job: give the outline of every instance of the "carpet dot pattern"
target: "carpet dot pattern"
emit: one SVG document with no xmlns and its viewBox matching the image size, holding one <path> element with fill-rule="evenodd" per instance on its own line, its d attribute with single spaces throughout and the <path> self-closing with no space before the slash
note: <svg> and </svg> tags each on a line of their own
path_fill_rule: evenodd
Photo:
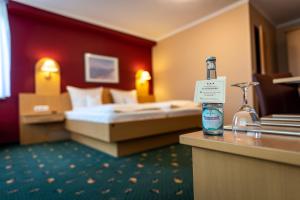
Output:
<svg viewBox="0 0 300 200">
<path fill-rule="evenodd" d="M 13 146 L 0 148 L 0 200 L 29 200 L 75 199 L 80 199 L 84 200 L 95 199 L 105 199 L 110 200 L 129 199 L 144 200 L 193 199 L 191 148 L 183 145 L 174 145 L 121 158 L 115 158 L 101 152 L 82 145 L 72 141 L 63 141 L 65 142 L 48 143 L 25 146 Z"/>
</svg>

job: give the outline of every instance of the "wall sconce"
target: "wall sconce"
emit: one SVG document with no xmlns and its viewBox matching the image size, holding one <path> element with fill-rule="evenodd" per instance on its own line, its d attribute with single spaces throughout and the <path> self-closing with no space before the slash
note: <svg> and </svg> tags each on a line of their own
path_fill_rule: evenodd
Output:
<svg viewBox="0 0 300 200">
<path fill-rule="evenodd" d="M 149 94 L 149 80 L 151 80 L 151 76 L 149 72 L 144 70 L 138 70 L 136 74 L 136 88 L 138 96 L 148 96 Z"/>
<path fill-rule="evenodd" d="M 38 61 L 35 66 L 35 88 L 36 94 L 43 95 L 55 95 L 60 94 L 61 81 L 60 76 L 60 67 L 58 63 L 54 60 L 50 58 L 45 57 L 38 60 Z"/>
<path fill-rule="evenodd" d="M 52 73 L 56 73 L 59 72 L 59 66 L 57 62 L 50 58 L 43 58 L 39 60 L 36 65 L 39 70 L 44 73 L 44 75 L 45 79 L 49 80 L 51 79 L 51 75 Z"/>
<path fill-rule="evenodd" d="M 148 71 L 140 70 L 136 73 L 136 80 L 138 80 L 142 83 L 146 83 L 144 82 L 151 80 L 151 77 L 149 72 Z"/>
</svg>

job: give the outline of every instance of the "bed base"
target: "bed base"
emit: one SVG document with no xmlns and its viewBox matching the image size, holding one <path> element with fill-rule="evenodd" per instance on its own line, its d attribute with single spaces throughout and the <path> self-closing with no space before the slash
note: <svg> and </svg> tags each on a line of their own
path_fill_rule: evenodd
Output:
<svg viewBox="0 0 300 200">
<path fill-rule="evenodd" d="M 201 127 L 201 119 L 200 115 L 193 115 L 189 116 L 184 116 L 167 118 L 144 120 L 139 121 L 121 122 L 107 124 L 107 123 L 92 122 L 76 120 L 66 120 L 65 126 L 67 130 L 97 139 L 99 139 L 108 142 L 115 142 L 150 136 L 187 129 Z"/>
<path fill-rule="evenodd" d="M 193 115 L 191 116 L 176 117 L 168 118 L 147 120 L 128 122 L 124 122 L 109 124 L 72 120 L 66 120 L 66 129 L 70 131 L 72 139 L 80 143 L 104 152 L 116 157 L 128 155 L 178 142 L 179 138 L 178 136 L 189 130 L 201 129 L 201 117 L 198 115 Z"/>
<path fill-rule="evenodd" d="M 184 133 L 186 132 L 180 131 L 177 132 L 165 134 L 149 137 L 118 142 L 111 142 L 111 143 L 99 140 L 94 139 L 90 137 L 85 136 L 81 134 L 73 133 L 71 133 L 71 139 L 79 143 L 95 149 L 108 154 L 115 157 L 120 157 L 129 155 L 164 146 L 172 144 L 178 143 L 179 139 L 179 135 Z M 193 130 L 195 129 L 190 129 Z"/>
</svg>

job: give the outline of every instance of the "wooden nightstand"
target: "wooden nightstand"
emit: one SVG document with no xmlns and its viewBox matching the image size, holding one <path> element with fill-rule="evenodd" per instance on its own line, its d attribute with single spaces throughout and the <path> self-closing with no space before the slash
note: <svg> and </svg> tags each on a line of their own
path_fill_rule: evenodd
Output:
<svg viewBox="0 0 300 200">
<path fill-rule="evenodd" d="M 46 123 L 63 122 L 64 120 L 64 113 L 51 112 L 49 113 L 40 113 L 28 114 L 22 115 L 20 116 L 20 120 L 22 124 L 42 124 Z"/>
<path fill-rule="evenodd" d="M 50 95 L 52 96 L 29 94 L 19 94 L 20 130 L 20 144 L 31 144 L 35 143 L 55 141 L 60 140 L 64 140 L 69 138 L 69 132 L 65 130 L 64 125 L 64 112 L 61 95 Z M 33 111 L 36 105 L 46 105 L 50 107 L 50 111 L 40 112 Z"/>
</svg>

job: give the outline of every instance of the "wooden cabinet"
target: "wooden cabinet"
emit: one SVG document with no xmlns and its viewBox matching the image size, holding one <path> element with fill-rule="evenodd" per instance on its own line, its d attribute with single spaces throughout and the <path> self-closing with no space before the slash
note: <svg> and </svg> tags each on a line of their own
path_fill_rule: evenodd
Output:
<svg viewBox="0 0 300 200">
<path fill-rule="evenodd" d="M 180 143 L 187 145 L 192 146 L 194 190 L 194 200 L 218 200 L 220 199 L 229 200 L 293 200 L 300 199 L 300 137 L 284 136 L 274 134 L 262 134 L 260 138 L 255 138 L 250 134 L 242 133 L 234 134 L 230 131 L 225 131 L 223 136 L 206 136 L 200 131 L 180 136 Z"/>
<path fill-rule="evenodd" d="M 19 103 L 20 139 L 20 144 L 30 144 L 44 142 L 48 142 L 60 140 L 65 140 L 69 138 L 69 132 L 65 130 L 64 125 L 64 111 L 70 108 L 65 107 L 63 96 L 65 94 L 59 95 L 47 95 L 25 94 L 19 94 Z M 34 108 L 40 105 L 48 106 L 49 110 L 40 112 L 36 112 Z"/>
<path fill-rule="evenodd" d="M 64 123 L 62 122 L 55 122 L 51 123 L 47 123 L 29 124 L 20 124 L 20 143 L 23 144 L 31 144 L 43 142 L 47 142 L 70 139 L 69 138 L 69 134 L 64 128 Z"/>
</svg>

